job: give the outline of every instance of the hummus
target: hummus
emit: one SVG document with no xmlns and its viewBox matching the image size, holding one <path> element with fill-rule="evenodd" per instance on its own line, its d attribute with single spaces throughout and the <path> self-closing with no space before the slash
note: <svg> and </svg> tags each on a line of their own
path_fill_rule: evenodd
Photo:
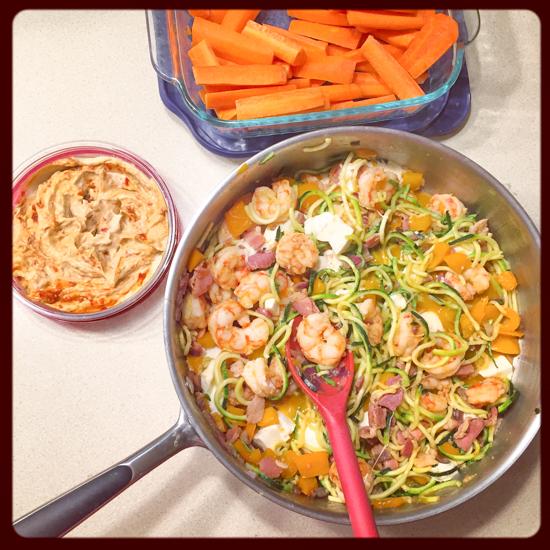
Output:
<svg viewBox="0 0 550 550">
<path fill-rule="evenodd" d="M 165 250 L 169 231 L 166 202 L 156 182 L 130 164 L 114 157 L 103 156 L 91 158 L 69 158 L 58 160 L 40 170 L 42 177 L 35 175 L 13 212 L 13 276 L 28 298 L 66 312 L 79 313 L 99 311 L 116 305 L 136 293 L 155 271 Z"/>
</svg>

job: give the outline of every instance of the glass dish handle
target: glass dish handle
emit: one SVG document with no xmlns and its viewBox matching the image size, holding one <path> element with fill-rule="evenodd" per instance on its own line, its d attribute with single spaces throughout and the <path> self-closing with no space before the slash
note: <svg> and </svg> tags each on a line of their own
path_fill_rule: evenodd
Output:
<svg viewBox="0 0 550 550">
<path fill-rule="evenodd" d="M 481 25 L 481 19 L 480 10 L 476 9 L 471 10 L 463 10 L 463 16 L 465 25 L 467 32 L 467 39 L 462 45 L 467 46 L 474 42 L 478 35 L 480 31 Z"/>
<path fill-rule="evenodd" d="M 151 62 L 158 75 L 164 80 L 173 84 L 180 85 L 177 75 L 179 74 L 179 59 L 176 54 L 177 50 L 177 42 L 175 37 L 169 31 L 165 35 L 158 30 L 158 24 L 155 22 L 161 17 L 166 17 L 168 29 L 175 29 L 173 21 L 173 10 L 146 10 L 146 23 L 150 56 Z"/>
</svg>

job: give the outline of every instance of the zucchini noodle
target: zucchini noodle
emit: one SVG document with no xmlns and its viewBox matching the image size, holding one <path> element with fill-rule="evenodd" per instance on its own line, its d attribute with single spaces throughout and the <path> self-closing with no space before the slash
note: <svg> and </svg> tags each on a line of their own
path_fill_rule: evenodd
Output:
<svg viewBox="0 0 550 550">
<path fill-rule="evenodd" d="M 312 392 L 319 390 L 312 379 L 336 387 L 340 363 L 347 349 L 353 354 L 354 372 L 347 402 L 347 424 L 370 499 L 385 507 L 417 502 L 435 503 L 443 492 L 460 489 L 469 464 L 486 459 L 497 435 L 498 418 L 514 401 L 518 392 L 509 379 L 513 370 L 510 359 L 519 353 L 521 330 L 515 277 L 489 227 L 451 194 L 428 195 L 422 188 L 423 175 L 375 157 L 362 158 L 352 151 L 319 170 L 304 168 L 279 180 L 277 193 L 243 197 L 244 207 L 225 223 L 210 223 L 197 244 L 218 290 L 184 298 L 177 338 L 189 370 L 199 376 L 199 388 L 210 402 L 208 410 L 220 430 L 227 433 L 228 447 L 245 461 L 253 472 L 281 491 L 300 492 L 340 503 L 345 502 L 323 418 L 289 375 L 286 350 L 290 350 Z M 317 221 L 336 218 L 349 228 L 341 243 L 338 225 L 320 230 L 304 221 L 320 216 Z M 244 273 L 264 273 L 261 286 L 235 292 Z M 260 465 L 260 457 L 276 458 L 281 477 L 266 478 Z M 229 246 L 238 251 L 221 266 L 215 263 L 218 253 Z M 331 138 L 303 150 L 310 153 L 331 147 Z M 316 477 L 302 477 L 304 464 L 316 468 Z M 251 226 L 258 226 L 259 235 L 242 237 Z M 293 332 L 294 321 L 301 314 L 303 326 Z M 262 199 L 261 211 L 274 214 L 266 219 L 255 209 Z M 268 267 L 252 268 L 257 257 L 260 262 Z M 260 404 L 261 418 L 252 416 Z"/>
</svg>

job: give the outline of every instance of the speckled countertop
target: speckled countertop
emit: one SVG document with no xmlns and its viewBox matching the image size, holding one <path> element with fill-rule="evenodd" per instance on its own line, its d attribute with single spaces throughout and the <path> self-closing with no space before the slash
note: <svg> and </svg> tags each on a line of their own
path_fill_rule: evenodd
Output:
<svg viewBox="0 0 550 550">
<path fill-rule="evenodd" d="M 163 344 L 161 309 L 163 288 L 125 316 L 93 326 L 62 326 L 39 316 L 15 301 L 13 309 L 13 515 L 14 519 L 120 460 L 159 435 L 175 421 L 179 406 L 167 369 Z M 149 62 L 144 11 L 23 11 L 14 19 L 14 115 L 14 167 L 44 147 L 66 141 L 92 139 L 117 143 L 146 158 L 166 178 L 184 222 L 207 199 L 208 193 L 237 163 L 211 154 L 198 145 L 182 123 L 165 109 L 159 97 L 155 74 Z M 512 191 L 538 226 L 540 214 L 540 22 L 533 12 L 483 11 L 481 34 L 466 53 L 472 89 L 472 112 L 464 129 L 444 142 L 478 162 Z M 188 449 L 157 468 L 73 531 L 69 536 L 93 537 L 264 536 L 350 536 L 351 529 L 305 518 L 275 505 L 239 482 L 206 449 Z M 502 478 L 473 500 L 429 520 L 380 529 L 381 536 L 530 536 L 540 526 L 540 467 L 538 436 L 519 460 Z"/>
</svg>

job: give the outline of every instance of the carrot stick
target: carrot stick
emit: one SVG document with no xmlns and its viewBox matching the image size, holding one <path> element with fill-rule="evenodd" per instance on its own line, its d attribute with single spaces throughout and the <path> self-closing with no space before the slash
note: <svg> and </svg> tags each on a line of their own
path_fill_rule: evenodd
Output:
<svg viewBox="0 0 550 550">
<path fill-rule="evenodd" d="M 306 9 L 302 10 L 298 9 L 288 9 L 287 13 L 290 17 L 294 17 L 298 19 L 307 21 L 339 26 L 350 26 L 345 13 L 340 13 L 329 10 L 311 9 Z"/>
<path fill-rule="evenodd" d="M 294 76 L 328 81 L 333 83 L 348 84 L 352 82 L 356 61 L 332 56 L 323 56 L 307 61 L 302 65 L 294 68 Z"/>
<path fill-rule="evenodd" d="M 301 112 L 313 109 L 325 108 L 325 95 L 317 88 L 313 89 L 299 89 L 261 96 L 252 97 L 236 100 L 237 120 L 256 118 L 261 118 L 273 116 L 277 116 Z"/>
<path fill-rule="evenodd" d="M 191 60 L 193 66 L 198 67 L 211 66 L 215 66 L 220 65 L 220 63 L 213 51 L 205 40 L 203 40 L 188 50 L 188 55 Z"/>
<path fill-rule="evenodd" d="M 359 62 L 364 61 L 364 57 L 362 52 L 360 48 L 354 49 L 343 48 L 339 46 L 330 43 L 327 47 L 327 55 L 341 57 Z"/>
<path fill-rule="evenodd" d="M 226 28 L 240 33 L 246 25 L 248 21 L 255 19 L 261 10 L 244 10 L 230 9 L 225 11 L 226 12 L 222 20 L 221 25 Z"/>
<path fill-rule="evenodd" d="M 367 61 L 363 61 L 356 64 L 356 72 L 369 73 L 375 73 L 374 69 L 371 64 Z"/>
<path fill-rule="evenodd" d="M 336 110 L 350 108 L 365 106 L 382 103 L 385 103 L 397 100 L 396 96 L 392 94 L 363 100 L 353 101 L 346 101 L 335 103 L 331 105 L 331 110 Z"/>
<path fill-rule="evenodd" d="M 404 49 L 398 47 L 391 44 L 382 44 L 383 46 L 391 55 L 397 59 L 399 59 L 404 52 Z"/>
<path fill-rule="evenodd" d="M 392 45 L 396 46 L 400 48 L 407 48 L 415 37 L 418 31 L 398 31 L 384 30 L 380 29 L 378 30 L 374 30 L 372 34 L 374 34 L 376 38 L 384 41 Z"/>
<path fill-rule="evenodd" d="M 194 19 L 192 33 L 193 31 L 193 44 L 204 39 L 207 41 L 216 54 L 224 58 L 237 63 L 260 64 L 270 64 L 273 60 L 273 50 L 248 37 L 234 31 L 227 29 L 216 23 L 198 17 Z"/>
<path fill-rule="evenodd" d="M 421 10 L 416 10 L 417 12 L 417 16 L 424 18 L 426 20 L 430 17 L 436 14 L 436 10 L 434 9 L 419 9 Z"/>
<path fill-rule="evenodd" d="M 424 92 L 412 77 L 390 53 L 371 35 L 362 47 L 365 56 L 382 80 L 400 100 L 424 95 Z"/>
<path fill-rule="evenodd" d="M 273 62 L 274 65 L 278 65 L 284 68 L 284 69 L 286 73 L 287 80 L 293 77 L 293 73 L 292 68 L 289 64 L 281 60 L 277 59 L 276 58 Z"/>
<path fill-rule="evenodd" d="M 454 19 L 444 14 L 438 13 L 427 19 L 426 23 L 399 59 L 399 63 L 406 69 L 413 78 L 418 77 L 429 68 L 455 43 L 458 38 L 458 25 Z"/>
<path fill-rule="evenodd" d="M 391 90 L 386 85 L 380 81 L 378 77 L 370 73 L 361 73 L 355 72 L 353 83 L 358 84 L 361 86 L 365 97 L 374 97 L 387 95 L 391 94 Z"/>
<path fill-rule="evenodd" d="M 348 10 L 347 15 L 348 20 L 352 25 L 357 26 L 369 27 L 377 29 L 399 30 L 414 29 L 420 29 L 424 24 L 424 19 L 418 16 L 404 15 L 400 15 L 389 13 L 385 13 L 381 11 L 360 11 Z"/>
<path fill-rule="evenodd" d="M 235 65 L 204 67 L 193 67 L 193 72 L 196 84 L 221 85 L 257 86 L 268 85 L 275 85 L 286 84 L 287 79 L 285 69 L 279 65 L 266 65 L 254 64 L 252 65 Z"/>
<path fill-rule="evenodd" d="M 236 100 L 247 97 L 251 97 L 285 91 L 297 89 L 296 84 L 285 84 L 287 85 L 257 87 L 247 88 L 220 92 L 208 93 L 205 96 L 205 104 L 208 109 L 223 109 L 234 108 Z"/>
<path fill-rule="evenodd" d="M 311 79 L 303 78 L 293 78 L 288 80 L 288 84 L 292 84 L 296 85 L 296 87 L 300 89 L 305 88 L 309 88 L 311 85 Z"/>
<path fill-rule="evenodd" d="M 274 31 L 268 26 L 259 24 L 253 21 L 248 21 L 242 32 L 242 34 L 263 43 L 268 47 L 272 49 L 277 57 L 290 65 L 298 65 L 304 63 L 306 59 L 306 55 L 303 46 L 297 42 L 285 36 Z"/>
<path fill-rule="evenodd" d="M 210 19 L 211 14 L 211 10 L 210 9 L 200 10 L 202 9 L 199 9 L 195 10 L 187 10 L 189 14 L 193 17 L 201 17 L 206 19 Z"/>
<path fill-rule="evenodd" d="M 310 86 L 312 87 L 316 87 L 324 85 L 326 82 L 326 80 L 312 79 L 310 79 Z"/>
<path fill-rule="evenodd" d="M 228 109 L 216 109 L 215 112 L 218 118 L 222 120 L 232 120 L 236 119 L 236 109 L 234 108 L 230 108 Z"/>
<path fill-rule="evenodd" d="M 264 24 L 263 26 L 296 42 L 299 43 L 307 54 L 317 52 L 322 54 L 326 53 L 328 43 L 326 42 L 309 38 L 272 25 Z"/>
<path fill-rule="evenodd" d="M 289 31 L 311 38 L 318 39 L 334 44 L 352 49 L 356 49 L 361 38 L 361 33 L 354 28 L 346 27 L 341 27 L 299 20 L 291 20 L 289 27 Z"/>
<path fill-rule="evenodd" d="M 166 17 L 168 36 L 169 44 L 169 48 L 171 56 L 172 69 L 173 75 L 178 79 L 180 75 L 179 51 L 175 27 L 173 19 L 172 14 L 174 14 L 173 10 L 166 10 Z"/>
<path fill-rule="evenodd" d="M 210 12 L 210 21 L 220 24 L 221 24 L 227 10 L 219 9 L 211 9 Z"/>
<path fill-rule="evenodd" d="M 223 66 L 230 65 L 236 65 L 237 63 L 228 60 L 221 57 L 217 57 L 218 63 L 220 65 L 225 65 Z"/>
<path fill-rule="evenodd" d="M 322 86 L 321 90 L 328 98 L 331 103 L 360 98 L 364 97 L 360 84 L 355 84 L 338 84 Z"/>
</svg>

